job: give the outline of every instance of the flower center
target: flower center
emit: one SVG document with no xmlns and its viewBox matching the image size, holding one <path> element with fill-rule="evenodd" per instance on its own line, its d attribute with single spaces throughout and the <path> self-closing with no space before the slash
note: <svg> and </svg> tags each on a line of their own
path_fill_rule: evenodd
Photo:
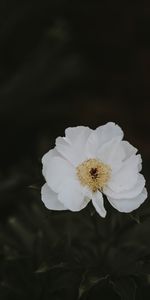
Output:
<svg viewBox="0 0 150 300">
<path fill-rule="evenodd" d="M 111 169 L 109 166 L 98 160 L 94 159 L 88 159 L 79 165 L 76 170 L 77 170 L 77 175 L 80 182 L 83 186 L 87 186 L 94 192 L 96 192 L 98 190 L 102 190 L 102 189 L 106 184 L 108 181 L 110 177 Z"/>
</svg>

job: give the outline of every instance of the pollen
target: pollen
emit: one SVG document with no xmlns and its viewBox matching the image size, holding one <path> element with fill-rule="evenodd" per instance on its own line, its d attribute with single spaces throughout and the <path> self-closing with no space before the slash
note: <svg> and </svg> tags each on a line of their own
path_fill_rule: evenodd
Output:
<svg viewBox="0 0 150 300">
<path fill-rule="evenodd" d="M 88 159 L 79 165 L 76 170 L 77 172 L 77 176 L 82 186 L 86 186 L 90 188 L 93 192 L 96 192 L 98 190 L 102 190 L 103 188 L 107 183 L 110 178 L 111 173 L 111 169 L 110 166 L 107 165 L 100 161 L 96 159 Z"/>
</svg>

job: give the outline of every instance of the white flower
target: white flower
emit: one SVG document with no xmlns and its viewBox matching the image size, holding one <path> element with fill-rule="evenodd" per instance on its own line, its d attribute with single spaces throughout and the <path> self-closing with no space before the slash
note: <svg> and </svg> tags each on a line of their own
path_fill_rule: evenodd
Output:
<svg viewBox="0 0 150 300">
<path fill-rule="evenodd" d="M 65 129 L 65 137 L 57 137 L 55 148 L 51 150 L 43 156 L 42 160 L 43 166 L 43 172 L 46 182 L 42 188 L 42 200 L 47 208 L 53 210 L 64 210 L 68 209 L 72 211 L 79 211 L 85 207 L 91 199 L 96 210 L 102 217 L 106 217 L 106 211 L 103 202 L 103 194 L 106 195 L 108 200 L 114 208 L 121 212 L 130 212 L 138 208 L 144 201 L 147 197 L 147 192 L 145 187 L 145 180 L 142 174 L 140 174 L 142 160 L 136 149 L 129 143 L 123 140 L 123 132 L 119 126 L 111 122 L 94 130 L 87 127 L 81 126 Z"/>
</svg>

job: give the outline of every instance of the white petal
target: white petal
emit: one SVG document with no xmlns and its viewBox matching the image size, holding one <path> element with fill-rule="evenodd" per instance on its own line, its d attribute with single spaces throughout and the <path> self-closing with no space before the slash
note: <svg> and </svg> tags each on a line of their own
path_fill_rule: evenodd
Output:
<svg viewBox="0 0 150 300">
<path fill-rule="evenodd" d="M 111 122 L 110 122 L 102 126 L 98 127 L 96 130 L 91 133 L 88 139 L 86 146 L 86 154 L 88 158 L 98 157 L 97 156 L 98 152 L 98 150 L 106 144 L 117 138 L 120 142 L 122 140 L 123 136 L 123 132 L 119 126 Z"/>
<path fill-rule="evenodd" d="M 147 190 L 144 188 L 142 192 L 137 196 L 135 198 L 127 199 L 123 198 L 125 199 L 115 199 L 108 197 L 108 199 L 112 206 L 118 210 L 118 211 L 123 212 L 130 212 L 136 209 L 146 200 L 147 196 Z"/>
<path fill-rule="evenodd" d="M 75 171 L 71 164 L 64 159 L 60 157 L 54 157 L 51 161 L 47 168 L 46 175 L 46 180 L 50 188 L 55 192 L 59 192 L 61 186 L 66 179 L 72 177 L 72 179 L 75 175 Z"/>
<path fill-rule="evenodd" d="M 91 189 L 86 186 L 83 186 L 82 189 L 83 194 L 91 200 L 92 198 L 93 192 L 90 190 Z"/>
<path fill-rule="evenodd" d="M 63 137 L 58 137 L 56 140 L 56 148 L 58 152 L 75 166 L 76 166 L 85 160 L 85 150 L 84 152 L 85 147 L 88 137 L 92 131 L 89 127 L 79 126 L 80 127 L 70 128 L 66 129 L 66 137 L 62 138 Z"/>
<path fill-rule="evenodd" d="M 66 209 L 62 203 L 58 200 L 58 194 L 57 194 L 50 189 L 46 183 L 42 186 L 41 192 L 41 196 L 43 197 L 41 197 L 44 204 L 48 209 L 55 210 L 66 210 Z"/>
<path fill-rule="evenodd" d="M 100 216 L 104 218 L 106 215 L 106 211 L 104 207 L 103 199 L 102 192 L 101 194 L 98 190 L 98 192 L 93 193 L 92 198 L 92 202 L 97 212 Z"/>
<path fill-rule="evenodd" d="M 73 143 L 77 140 L 81 133 L 82 131 L 86 136 L 87 134 L 86 139 L 93 130 L 86 126 L 78 126 L 76 127 L 68 127 L 65 131 L 65 135 L 67 140 Z"/>
<path fill-rule="evenodd" d="M 142 168 L 142 160 L 141 155 L 139 160 L 138 167 L 138 172 L 141 172 Z"/>
<path fill-rule="evenodd" d="M 133 187 L 132 189 L 123 191 L 119 193 L 118 193 L 115 191 L 114 191 L 110 188 L 108 186 L 103 188 L 103 193 L 108 197 L 110 197 L 116 199 L 129 198 L 133 198 L 140 194 L 143 189 L 145 185 L 145 179 L 143 175 L 142 174 L 138 174 L 138 177 L 137 182 Z"/>
<path fill-rule="evenodd" d="M 50 150 L 45 154 L 43 155 L 42 160 L 43 167 L 42 172 L 44 177 L 45 177 L 47 168 L 50 163 L 51 159 L 54 157 L 59 155 L 57 151 L 56 152 L 56 148 Z"/>
<path fill-rule="evenodd" d="M 97 134 L 101 142 L 101 146 L 105 143 L 109 141 L 114 138 L 119 137 L 122 139 L 124 134 L 123 133 L 122 129 L 119 126 L 112 122 L 108 122 L 108 123 L 104 125 L 97 128 L 96 131 Z"/>
<path fill-rule="evenodd" d="M 138 150 L 128 142 L 126 141 L 122 141 L 122 145 L 124 150 L 125 155 L 125 159 L 129 158 L 131 156 L 134 154 L 136 154 Z"/>
<path fill-rule="evenodd" d="M 108 183 L 108 187 L 114 191 L 114 192 L 119 193 L 125 190 L 129 190 L 130 189 L 136 184 L 138 177 L 138 165 L 141 158 L 140 159 L 140 155 L 132 155 L 132 156 L 122 163 L 122 166 L 119 171 L 114 174 L 112 173 L 111 179 L 110 179 Z"/>
<path fill-rule="evenodd" d="M 137 153 L 138 150 L 128 142 L 126 141 L 122 141 L 122 143 L 125 153 L 125 157 L 126 155 L 125 159 L 127 159 L 132 156 L 132 155 Z M 138 167 L 138 168 L 139 173 L 142 169 L 142 159 L 140 156 Z"/>
<path fill-rule="evenodd" d="M 86 195 L 84 195 L 82 188 L 77 180 L 75 179 L 69 178 L 71 179 L 66 180 L 61 189 L 58 196 L 59 201 L 61 201 L 64 205 L 66 207 L 70 210 L 73 211 L 79 211 L 85 207 L 89 201 L 89 199 L 87 199 Z"/>
<path fill-rule="evenodd" d="M 94 158 L 96 158 L 97 154 L 97 152 L 101 144 L 101 141 L 95 131 L 93 131 L 89 136 L 89 137 L 86 144 L 85 151 L 85 152 L 87 159 Z"/>
<path fill-rule="evenodd" d="M 97 157 L 103 162 L 109 165 L 114 173 L 115 172 L 121 167 L 123 159 L 124 159 L 125 155 L 121 142 L 120 137 L 117 137 L 106 143 L 101 147 L 98 149 L 97 153 Z"/>
</svg>

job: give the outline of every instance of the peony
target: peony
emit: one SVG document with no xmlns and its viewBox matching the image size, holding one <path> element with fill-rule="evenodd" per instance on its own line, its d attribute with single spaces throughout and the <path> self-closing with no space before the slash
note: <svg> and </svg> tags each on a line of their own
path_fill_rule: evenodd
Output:
<svg viewBox="0 0 150 300">
<path fill-rule="evenodd" d="M 121 128 L 114 123 L 110 122 L 93 130 L 88 127 L 82 126 L 72 127 L 65 129 L 65 137 L 57 137 L 55 148 L 46 153 L 42 158 L 43 168 L 43 175 L 46 181 L 41 190 L 42 200 L 47 208 L 53 210 L 64 210 L 79 211 L 84 208 L 91 201 L 96 210 L 101 217 L 106 217 L 106 210 L 104 206 L 103 195 L 105 195 L 112 206 L 119 211 L 127 213 L 137 209 L 144 201 L 147 197 L 147 191 L 145 187 L 145 181 L 144 176 L 140 173 L 142 168 L 142 162 L 141 155 L 137 154 L 137 149 L 128 142 L 122 139 L 124 135 Z"/>
</svg>

